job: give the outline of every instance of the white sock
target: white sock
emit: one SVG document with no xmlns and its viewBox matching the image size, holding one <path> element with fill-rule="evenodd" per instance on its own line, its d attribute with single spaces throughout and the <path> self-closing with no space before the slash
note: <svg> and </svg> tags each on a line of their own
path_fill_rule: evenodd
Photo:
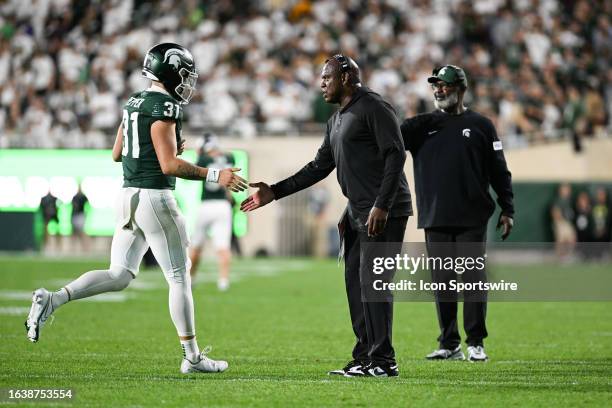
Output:
<svg viewBox="0 0 612 408">
<path fill-rule="evenodd" d="M 198 346 L 196 338 L 195 337 L 189 340 L 180 340 L 181 345 L 183 352 L 183 356 L 188 360 L 193 363 L 199 361 L 199 356 L 200 352 Z"/>
<path fill-rule="evenodd" d="M 178 282 L 174 280 L 168 280 L 169 286 L 169 307 L 171 318 L 177 331 L 178 336 L 182 337 L 195 336 L 194 309 L 190 280 L 188 276 L 182 281 Z"/>
<path fill-rule="evenodd" d="M 65 288 L 62 288 L 57 291 L 53 293 L 51 298 L 53 310 L 57 309 L 58 308 L 69 301 L 70 299 L 69 294 Z"/>
<path fill-rule="evenodd" d="M 191 279 L 189 273 L 189 264 L 179 273 L 163 273 L 169 286 L 169 307 L 171 318 L 177 331 L 179 337 L 187 337 L 194 336 L 189 340 L 180 340 L 184 357 L 193 363 L 199 361 L 199 350 L 195 336 L 194 309 L 191 287 Z"/>
</svg>

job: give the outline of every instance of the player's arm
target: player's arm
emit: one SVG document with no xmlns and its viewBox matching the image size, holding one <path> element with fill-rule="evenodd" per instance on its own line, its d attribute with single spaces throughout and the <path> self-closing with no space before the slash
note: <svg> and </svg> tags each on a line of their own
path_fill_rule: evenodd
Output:
<svg viewBox="0 0 612 408">
<path fill-rule="evenodd" d="M 117 131 L 116 139 L 115 140 L 112 151 L 112 157 L 115 162 L 121 162 L 122 160 L 123 135 L 123 130 L 122 125 L 120 125 Z"/>
<path fill-rule="evenodd" d="M 309 187 L 322 180 L 328 176 L 335 168 L 335 163 L 330 143 L 329 129 L 327 129 L 322 145 L 320 146 L 314 159 L 292 176 L 271 186 L 271 188 L 277 200 Z"/>
<path fill-rule="evenodd" d="M 427 114 L 420 114 L 413 117 L 407 118 L 401 123 L 400 128 L 401 133 L 404 145 L 406 150 L 414 154 L 422 142 L 423 134 L 426 130 L 433 130 L 434 127 L 431 119 L 431 115 Z"/>
<path fill-rule="evenodd" d="M 233 191 L 244 191 L 247 187 L 246 181 L 235 173 L 241 169 L 234 168 L 217 171 L 194 165 L 182 159 L 177 157 L 177 148 L 175 136 L 175 123 L 171 121 L 167 121 L 157 120 L 151 127 L 151 136 L 155 151 L 159 161 L 162 172 L 166 175 L 193 180 L 205 180 L 215 182 Z"/>
<path fill-rule="evenodd" d="M 370 109 L 366 115 L 366 120 L 371 131 L 374 135 L 381 155 L 385 164 L 380 188 L 374 206 L 384 210 L 388 210 L 392 206 L 398 187 L 403 170 L 406 157 L 405 149 L 401 135 L 398 122 L 394 112 L 391 107 L 384 104 L 378 104 Z"/>
<path fill-rule="evenodd" d="M 406 158 L 406 154 L 398 122 L 395 113 L 391 107 L 381 103 L 376 103 L 366 114 L 365 119 L 370 130 L 374 134 L 380 153 L 384 161 L 384 167 L 380 189 L 368 217 L 367 223 L 369 236 L 375 236 L 383 231 L 388 217 L 388 212 L 394 201 L 397 192 Z"/>
<path fill-rule="evenodd" d="M 502 210 L 497 224 L 497 228 L 503 227 L 502 238 L 505 240 L 509 235 L 513 227 L 514 210 L 513 199 L 513 193 L 511 181 L 511 172 L 509 171 L 503 150 L 502 142 L 498 138 L 493 122 L 487 121 L 485 128 L 489 137 L 487 149 L 488 155 L 487 159 L 489 176 L 491 186 L 497 195 L 497 201 Z"/>
<path fill-rule="evenodd" d="M 328 124 L 325 138 L 316 155 L 315 159 L 309 163 L 292 176 L 271 186 L 263 182 L 255 183 L 251 183 L 250 186 L 260 189 L 251 195 L 241 203 L 241 210 L 245 212 L 254 210 L 264 206 L 276 199 L 277 200 L 309 187 L 325 178 L 332 172 L 335 167 L 335 163 L 330 145 L 329 128 Z"/>
</svg>

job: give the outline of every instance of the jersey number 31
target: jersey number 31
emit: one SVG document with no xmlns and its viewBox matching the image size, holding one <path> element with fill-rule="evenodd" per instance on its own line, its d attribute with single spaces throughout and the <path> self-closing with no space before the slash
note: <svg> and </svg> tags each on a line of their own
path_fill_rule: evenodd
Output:
<svg viewBox="0 0 612 408">
<path fill-rule="evenodd" d="M 131 157 L 135 159 L 139 157 L 140 150 L 138 128 L 138 120 L 139 112 L 135 111 L 130 114 L 126 108 L 123 111 L 122 125 L 123 133 L 123 139 L 122 156 L 128 156 L 130 144 L 132 146 Z M 163 112 L 164 116 L 178 118 L 180 113 L 179 105 L 169 102 L 165 102 L 164 105 L 166 109 Z"/>
<path fill-rule="evenodd" d="M 123 137 L 123 141 L 122 156 L 128 156 L 129 146 L 132 145 L 132 151 L 131 158 L 139 158 L 140 148 L 139 144 L 138 131 L 138 118 L 139 112 L 136 111 L 131 113 L 131 116 L 126 108 L 123 111 L 122 125 Z"/>
</svg>

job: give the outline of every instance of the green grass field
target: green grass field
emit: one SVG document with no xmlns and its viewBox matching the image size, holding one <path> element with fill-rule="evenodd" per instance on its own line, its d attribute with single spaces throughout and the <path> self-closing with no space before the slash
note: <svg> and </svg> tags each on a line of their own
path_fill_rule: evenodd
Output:
<svg viewBox="0 0 612 408">
<path fill-rule="evenodd" d="M 432 303 L 399 303 L 395 310 L 394 339 L 401 375 L 392 379 L 370 379 L 328 378 L 326 371 L 342 366 L 349 359 L 353 341 L 343 285 L 343 272 L 334 261 L 290 260 L 237 260 L 234 269 L 235 282 L 228 293 L 217 293 L 212 266 L 204 266 L 203 279 L 194 292 L 199 345 L 213 345 L 211 357 L 228 359 L 231 369 L 221 374 L 183 376 L 179 372 L 181 351 L 167 310 L 167 287 L 160 270 L 142 271 L 129 289 L 111 296 L 74 302 L 59 310 L 52 324 L 45 327 L 37 345 L 27 341 L 23 325 L 33 289 L 40 286 L 54 290 L 88 269 L 106 269 L 107 261 L 59 260 L 1 257 L 0 264 L 2 283 L 0 290 L 0 388 L 74 388 L 75 400 L 64 405 L 112 407 L 161 406 L 400 406 L 610 406 L 612 399 L 612 303 L 490 303 L 488 317 L 489 336 L 486 346 L 491 361 L 480 365 L 466 362 L 428 362 L 422 357 L 436 346 L 437 324 Z"/>
</svg>

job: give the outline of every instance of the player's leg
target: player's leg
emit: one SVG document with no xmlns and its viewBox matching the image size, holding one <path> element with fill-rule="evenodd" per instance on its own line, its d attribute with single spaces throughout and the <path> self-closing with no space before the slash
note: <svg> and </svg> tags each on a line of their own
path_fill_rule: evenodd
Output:
<svg viewBox="0 0 612 408">
<path fill-rule="evenodd" d="M 213 212 L 216 216 L 211 226 L 211 231 L 213 244 L 217 252 L 219 272 L 217 285 L 219 290 L 224 291 L 229 289 L 229 281 L 231 258 L 232 212 L 231 205 L 227 200 L 221 200 L 216 203 L 216 208 Z"/>
<path fill-rule="evenodd" d="M 127 287 L 133 278 L 137 275 L 140 262 L 148 246 L 141 231 L 137 229 L 128 230 L 118 226 L 113 237 L 111 252 L 111 264 L 108 270 L 93 270 L 85 273 L 62 288 L 54 292 L 50 292 L 43 288 L 39 288 L 34 292 L 31 309 L 25 324 L 29 340 L 33 342 L 38 341 L 40 330 L 52 313 L 67 302 L 92 296 L 102 293 L 122 290 Z"/>
<path fill-rule="evenodd" d="M 438 343 L 438 348 L 426 356 L 427 359 L 434 360 L 463 360 L 465 357 L 461 349 L 461 341 L 458 329 L 457 316 L 458 309 L 456 293 L 450 290 L 439 290 L 435 292 L 435 299 L 436 311 L 440 329 L 440 333 L 437 339 Z M 427 246 L 428 256 L 442 258 L 450 257 L 455 257 L 454 247 L 455 233 L 449 228 L 441 229 L 426 229 L 425 234 Z M 456 279 L 455 271 L 435 268 L 432 271 L 432 281 L 436 283 L 448 285 L 451 279 Z"/>
<path fill-rule="evenodd" d="M 119 291 L 127 287 L 133 278 L 137 276 L 140 263 L 148 247 L 141 230 L 137 228 L 129 229 L 117 227 L 113 239 L 111 249 L 111 264 L 108 270 L 89 271 L 74 281 L 64 286 L 67 292 L 70 300 L 74 300 L 89 297 L 98 294 L 113 291 Z"/>
<path fill-rule="evenodd" d="M 191 240 L 189 253 L 189 257 L 191 261 L 190 274 L 193 285 L 194 284 L 200 262 L 202 248 L 205 240 L 207 217 L 205 206 L 203 202 L 200 207 L 195 225 L 194 232 Z"/>
<path fill-rule="evenodd" d="M 227 363 L 223 361 L 215 361 L 208 358 L 204 353 L 200 353 L 196 338 L 193 300 L 191 290 L 189 269 L 190 261 L 187 253 L 188 241 L 184 219 L 180 213 L 171 190 L 150 190 L 142 189 L 140 196 L 140 204 L 135 215 L 136 222 L 143 231 L 146 239 L 161 267 L 169 287 L 169 304 L 170 314 L 178 334 L 184 355 L 184 359 L 181 365 L 181 372 L 185 373 L 196 372 L 221 372 L 227 368 Z"/>
<path fill-rule="evenodd" d="M 356 343 L 352 352 L 352 359 L 342 368 L 334 370 L 328 372 L 329 375 L 340 375 L 344 376 L 351 372 L 356 372 L 369 363 L 367 353 L 368 349 L 367 344 L 367 335 L 365 325 L 364 309 L 361 300 L 361 293 L 359 277 L 359 240 L 357 236 L 357 231 L 353 230 L 350 225 L 346 211 L 339 225 L 340 238 L 343 240 L 343 254 L 345 265 L 345 283 L 348 303 L 352 326 L 356 339 Z"/>
<path fill-rule="evenodd" d="M 463 315 L 464 321 L 464 328 L 467 337 L 466 342 L 468 346 L 468 359 L 471 361 L 486 361 L 488 358 L 484 350 L 484 340 L 488 334 L 486 326 L 487 298 L 487 291 L 472 291 L 464 293 Z M 484 256 L 485 252 L 486 230 L 486 225 L 481 227 L 466 229 L 456 236 L 459 254 L 459 256 L 469 257 L 473 259 Z M 486 269 L 475 269 L 465 271 L 462 275 L 462 281 L 472 283 L 487 282 Z"/>
<path fill-rule="evenodd" d="M 199 266 L 201 254 L 201 249 L 202 249 L 200 245 L 191 245 L 189 251 L 189 257 L 191 261 L 190 264 L 190 275 L 192 282 L 196 279 L 197 274 L 197 270 Z"/>
<path fill-rule="evenodd" d="M 383 377 L 393 377 L 398 376 L 399 372 L 395 358 L 395 353 L 392 343 L 393 313 L 393 299 L 391 291 L 377 291 L 376 296 L 371 293 L 372 276 L 371 261 L 372 251 L 368 244 L 373 243 L 384 243 L 386 254 L 397 254 L 401 251 L 403 239 L 408 218 L 403 216 L 398 218 L 389 218 L 383 232 L 375 237 L 368 236 L 364 221 L 359 231 L 360 251 L 359 249 L 360 296 L 364 313 L 368 347 L 368 356 L 369 364 L 359 370 L 346 374 L 350 376 Z M 377 276 L 386 282 L 391 282 L 393 273 Z"/>
<path fill-rule="evenodd" d="M 44 218 L 43 227 L 43 232 L 42 249 L 46 251 L 46 247 L 49 240 L 49 234 L 48 229 L 51 219 L 47 217 Z"/>
<path fill-rule="evenodd" d="M 353 360 L 347 363 L 343 369 L 331 371 L 329 374 L 335 374 L 346 375 L 351 372 L 356 372 L 369 363 L 368 352 L 368 341 L 365 320 L 365 312 L 361 296 L 360 278 L 359 274 L 360 258 L 360 243 L 357 231 L 348 219 L 350 218 L 347 214 L 342 221 L 344 224 L 344 231 L 343 236 L 344 242 L 345 284 L 351 322 L 356 341 L 352 353 Z"/>
</svg>

